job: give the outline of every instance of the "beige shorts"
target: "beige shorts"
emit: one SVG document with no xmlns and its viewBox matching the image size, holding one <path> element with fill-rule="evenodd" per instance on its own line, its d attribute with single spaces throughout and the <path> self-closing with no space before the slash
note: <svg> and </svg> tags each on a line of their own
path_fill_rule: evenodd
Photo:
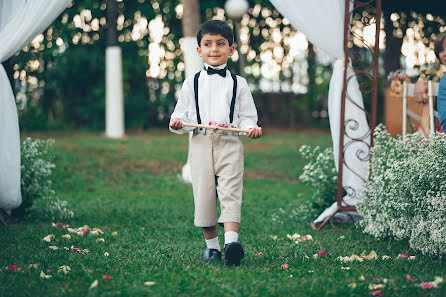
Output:
<svg viewBox="0 0 446 297">
<path fill-rule="evenodd" d="M 191 155 L 190 159 L 191 171 L 195 208 L 195 214 L 194 225 L 201 227 L 209 227 L 217 225 L 217 223 L 232 222 L 241 222 L 241 209 L 243 185 L 243 174 L 244 166 L 243 145 L 238 134 L 217 130 L 209 130 L 205 129 L 194 131 L 191 141 L 190 146 Z M 221 211 L 220 216 L 217 221 L 217 197 L 219 198 Z"/>
</svg>

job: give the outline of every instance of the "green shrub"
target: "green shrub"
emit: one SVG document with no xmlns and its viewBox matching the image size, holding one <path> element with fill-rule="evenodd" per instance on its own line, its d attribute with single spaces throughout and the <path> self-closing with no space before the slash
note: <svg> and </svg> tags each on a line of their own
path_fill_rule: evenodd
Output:
<svg viewBox="0 0 446 297">
<path fill-rule="evenodd" d="M 21 143 L 21 182 L 22 204 L 12 212 L 13 216 L 19 219 L 29 218 L 30 219 L 50 219 L 54 220 L 61 219 L 65 219 L 73 217 L 73 212 L 67 208 L 67 202 L 60 200 L 56 197 L 55 192 L 52 188 L 52 182 L 51 180 L 52 170 L 56 167 L 52 162 L 49 152 L 49 148 L 53 145 L 54 140 L 43 140 L 27 138 Z"/>
<path fill-rule="evenodd" d="M 335 166 L 333 155 L 332 148 L 311 147 L 306 145 L 302 145 L 299 150 L 300 155 L 309 162 L 304 167 L 302 173 L 299 177 L 299 180 L 305 184 L 309 185 L 311 188 L 311 199 L 314 208 L 321 211 L 330 206 L 336 200 L 337 184 L 337 172 Z"/>
<path fill-rule="evenodd" d="M 391 237 L 400 240 L 408 240 L 412 248 L 431 255 L 441 255 L 446 253 L 446 134 L 438 134 L 430 139 L 426 139 L 417 133 L 409 135 L 404 143 L 401 137 L 394 138 L 390 136 L 382 125 L 376 127 L 375 136 L 375 144 L 371 151 L 372 155 L 371 164 L 371 176 L 364 189 L 366 199 L 356 206 L 363 219 L 359 223 L 365 232 L 379 238 Z"/>
</svg>

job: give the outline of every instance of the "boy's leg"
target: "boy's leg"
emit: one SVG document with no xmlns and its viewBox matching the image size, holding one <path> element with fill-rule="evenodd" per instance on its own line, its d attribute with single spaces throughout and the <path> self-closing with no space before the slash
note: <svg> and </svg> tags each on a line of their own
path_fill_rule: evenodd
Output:
<svg viewBox="0 0 446 297">
<path fill-rule="evenodd" d="M 230 136 L 223 136 L 220 143 L 218 156 L 214 156 L 215 170 L 218 177 L 217 188 L 218 197 L 220 201 L 221 214 L 219 220 L 220 223 L 224 223 L 225 235 L 225 263 L 228 265 L 239 265 L 244 255 L 244 251 L 242 246 L 238 241 L 238 235 L 241 217 L 242 192 L 243 188 L 243 145 L 238 137 Z"/>
<path fill-rule="evenodd" d="M 213 227 L 203 227 L 203 232 L 205 239 L 207 247 L 205 251 L 204 250 L 203 261 L 206 262 L 219 262 L 221 259 L 221 249 L 219 243 L 216 226 L 211 226 Z"/>
<path fill-rule="evenodd" d="M 195 209 L 194 222 L 197 227 L 202 227 L 207 247 L 204 252 L 203 260 L 206 262 L 212 262 L 221 260 L 221 251 L 218 239 L 216 227 L 217 221 L 217 204 L 216 195 L 215 176 L 213 162 L 212 138 L 210 136 L 198 134 L 193 136 L 190 144 L 191 158 L 190 162 L 193 188 Z"/>
<path fill-rule="evenodd" d="M 209 240 L 214 238 L 218 236 L 217 231 L 216 225 L 211 227 L 203 227 L 203 233 L 206 240 Z"/>
</svg>

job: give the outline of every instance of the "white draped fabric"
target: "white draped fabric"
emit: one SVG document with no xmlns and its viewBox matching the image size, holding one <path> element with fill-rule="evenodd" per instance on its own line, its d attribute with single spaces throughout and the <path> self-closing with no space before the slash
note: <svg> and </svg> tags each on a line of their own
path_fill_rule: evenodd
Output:
<svg viewBox="0 0 446 297">
<path fill-rule="evenodd" d="M 333 150 L 336 168 L 338 169 L 341 101 L 343 84 L 344 66 L 344 58 L 343 41 L 345 0 L 315 0 L 311 1 L 293 0 L 270 0 L 279 12 L 289 20 L 292 25 L 306 36 L 308 40 L 334 59 L 332 76 L 330 82 L 328 102 L 328 108 L 331 132 L 333 143 Z M 344 202 L 348 205 L 354 205 L 362 199 L 361 189 L 368 176 L 368 159 L 370 142 L 369 129 L 365 113 L 346 98 L 345 105 L 345 119 L 344 156 L 346 164 L 343 168 L 343 186 L 347 193 Z M 363 100 L 356 77 L 351 67 L 347 67 L 348 86 L 347 91 L 349 98 L 359 106 L 363 108 Z M 314 222 L 320 223 L 336 211 L 337 203 L 325 210 Z M 351 142 L 352 138 L 365 138 L 360 142 Z"/>
<path fill-rule="evenodd" d="M 0 63 L 8 59 L 30 42 L 35 36 L 43 31 L 67 6 L 70 0 L 0 0 Z M 16 208 L 21 204 L 20 179 L 20 146 L 18 118 L 14 96 L 4 68 L 0 65 L 0 209 L 9 210 Z"/>
</svg>

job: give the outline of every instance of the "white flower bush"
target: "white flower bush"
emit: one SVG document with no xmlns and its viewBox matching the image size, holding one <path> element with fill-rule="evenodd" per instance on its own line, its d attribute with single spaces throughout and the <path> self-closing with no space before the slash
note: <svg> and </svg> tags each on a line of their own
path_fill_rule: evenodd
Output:
<svg viewBox="0 0 446 297">
<path fill-rule="evenodd" d="M 372 155 L 370 168 L 372 172 L 364 190 L 366 199 L 356 206 L 363 219 L 359 223 L 365 232 L 379 238 L 391 237 L 400 240 L 408 240 L 412 248 L 420 251 L 424 254 L 440 256 L 446 253 L 446 134 L 438 134 L 430 139 L 426 139 L 417 133 L 407 136 L 406 142 L 402 142 L 402 137 L 391 137 L 381 124 L 375 129 L 375 144 L 371 151 Z"/>
<path fill-rule="evenodd" d="M 12 212 L 14 216 L 21 219 L 25 217 L 36 219 L 65 219 L 73 217 L 73 212 L 67 208 L 67 202 L 60 200 L 56 197 L 55 192 L 52 188 L 51 174 L 55 166 L 51 161 L 49 154 L 49 149 L 53 144 L 55 140 L 43 140 L 27 138 L 21 143 L 21 180 L 22 204 Z"/>
<path fill-rule="evenodd" d="M 314 147 L 302 145 L 299 150 L 300 155 L 309 162 L 304 167 L 300 176 L 299 175 L 299 180 L 305 184 L 311 186 L 311 201 L 313 201 L 313 207 L 318 210 L 322 210 L 331 205 L 335 200 L 337 189 L 337 173 L 334 162 L 332 148 L 326 148 L 324 149 L 318 146 Z"/>
</svg>

